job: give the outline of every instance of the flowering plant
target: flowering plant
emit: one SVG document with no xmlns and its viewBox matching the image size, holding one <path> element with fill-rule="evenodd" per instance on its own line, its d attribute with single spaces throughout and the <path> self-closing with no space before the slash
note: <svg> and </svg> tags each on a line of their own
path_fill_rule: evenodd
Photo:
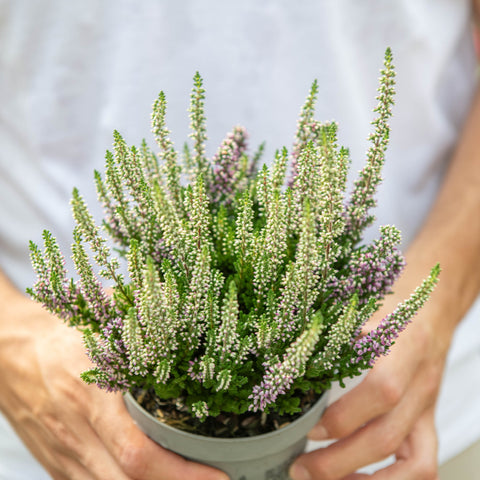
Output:
<svg viewBox="0 0 480 480">
<path fill-rule="evenodd" d="M 29 294 L 70 325 L 81 329 L 94 368 L 82 374 L 84 380 L 111 391 L 151 391 L 165 406 L 170 402 L 189 413 L 198 426 L 208 417 L 264 412 L 260 415 L 295 415 L 305 407 L 304 398 L 318 397 L 334 381 L 360 374 L 384 354 L 431 293 L 440 269 L 436 265 L 427 279 L 368 335 L 360 336 L 362 326 L 378 308 L 405 264 L 399 249 L 400 233 L 394 226 L 381 226 L 379 238 L 368 245 L 360 244 L 363 230 L 373 222 L 372 208 L 387 145 L 395 82 L 391 54 L 387 49 L 379 87 L 378 104 L 365 165 L 348 199 L 345 195 L 350 152 L 337 144 L 337 124 L 316 122 L 313 117 L 318 84 L 314 82 L 302 110 L 292 151 L 278 150 L 272 166 L 257 169 L 261 149 L 251 157 L 247 155 L 247 132 L 238 126 L 225 138 L 211 161 L 205 155 L 204 91 L 200 74 L 195 74 L 190 110 L 193 145 L 184 149 L 182 166 L 165 124 L 166 100 L 161 92 L 153 107 L 152 129 L 160 151 L 155 155 L 144 142 L 139 149 L 128 146 L 120 134 L 115 131 L 113 153 L 107 151 L 105 177 L 95 171 L 96 190 L 106 213 L 103 228 L 117 244 L 118 257 L 113 254 L 77 189 L 73 190 L 72 207 L 76 225 L 73 235 L 72 256 L 79 279 L 68 279 L 63 257 L 52 233 L 44 231 L 45 250 L 30 243 L 32 263 L 39 277 Z M 107 294 L 99 278 L 112 283 L 113 295 Z M 129 275 L 122 275 L 119 263 L 125 258 Z M 90 256 L 100 269 L 94 270 Z"/>
</svg>

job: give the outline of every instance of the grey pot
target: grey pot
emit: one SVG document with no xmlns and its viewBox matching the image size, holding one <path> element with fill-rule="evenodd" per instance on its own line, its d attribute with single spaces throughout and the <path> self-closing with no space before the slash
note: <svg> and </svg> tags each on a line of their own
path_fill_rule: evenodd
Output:
<svg viewBox="0 0 480 480">
<path fill-rule="evenodd" d="M 161 446 L 179 454 L 186 458 L 218 468 L 228 474 L 232 480 L 289 480 L 288 468 L 293 460 L 304 451 L 307 439 L 306 435 L 320 418 L 327 405 L 328 393 L 327 391 L 308 412 L 282 429 L 253 437 L 232 439 L 216 438 L 197 435 L 176 429 L 159 421 L 140 406 L 130 394 L 125 394 L 124 399 L 128 410 L 140 429 Z"/>
</svg>

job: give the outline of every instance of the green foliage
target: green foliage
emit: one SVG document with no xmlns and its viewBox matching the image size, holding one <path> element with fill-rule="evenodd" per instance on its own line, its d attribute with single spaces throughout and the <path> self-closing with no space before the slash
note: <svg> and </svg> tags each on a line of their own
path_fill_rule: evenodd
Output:
<svg viewBox="0 0 480 480">
<path fill-rule="evenodd" d="M 105 175 L 95 170 L 94 177 L 99 199 L 106 212 L 102 227 L 97 226 L 77 188 L 72 193 L 72 207 L 75 225 L 72 253 L 79 280 L 67 278 L 63 258 L 51 233 L 44 232 L 45 251 L 31 243 L 31 259 L 39 280 L 28 293 L 69 324 L 84 330 L 86 349 L 96 367 L 81 375 L 85 381 L 107 389 L 124 391 L 135 387 L 152 388 L 160 399 L 180 398 L 199 420 L 222 413 L 242 414 L 250 410 L 292 415 L 300 411 L 301 396 L 328 390 L 332 382 L 357 375 L 378 356 L 371 345 L 354 343 L 363 324 L 376 309 L 404 265 L 397 247 L 401 237 L 393 227 L 384 227 L 373 244 L 361 247 L 362 230 L 373 221 L 371 209 L 388 139 L 388 120 L 393 99 L 394 74 L 388 50 L 379 90 L 379 104 L 366 163 L 349 201 L 345 194 L 347 173 L 350 161 L 348 150 L 337 144 L 337 123 L 320 123 L 313 119 L 318 86 L 315 81 L 301 113 L 292 151 L 278 149 L 271 167 L 257 168 L 263 145 L 252 155 L 248 155 L 246 130 L 237 126 L 226 136 L 212 160 L 205 157 L 206 121 L 204 112 L 205 92 L 201 76 L 195 73 L 190 108 L 192 146 L 185 145 L 182 156 L 175 149 L 166 126 L 166 99 L 162 91 L 153 105 L 152 129 L 159 151 L 154 154 L 144 141 L 140 148 L 129 147 L 119 132 L 114 131 L 114 149 L 105 156 Z M 401 330 L 427 298 L 431 289 L 425 288 L 393 316 Z M 120 256 L 115 256 L 103 232 L 115 242 Z M 113 284 L 111 296 L 106 294 L 101 279 Z M 128 277 L 121 275 L 120 263 L 127 261 Z M 429 285 L 434 285 L 437 273 L 432 273 Z M 289 187 L 284 185 L 290 168 Z"/>
</svg>

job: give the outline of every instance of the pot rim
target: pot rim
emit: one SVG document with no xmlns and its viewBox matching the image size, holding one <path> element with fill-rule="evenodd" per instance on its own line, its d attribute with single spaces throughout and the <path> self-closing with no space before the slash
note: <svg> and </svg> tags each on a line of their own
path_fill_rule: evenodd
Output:
<svg viewBox="0 0 480 480">
<path fill-rule="evenodd" d="M 213 445 L 221 444 L 223 445 L 227 444 L 233 445 L 250 444 L 254 441 L 262 442 L 270 440 L 289 432 L 296 433 L 300 438 L 307 434 L 313 424 L 317 422 L 326 406 L 328 399 L 328 395 L 329 391 L 327 389 L 319 398 L 308 411 L 284 427 L 274 431 L 257 435 L 247 437 L 229 438 L 216 437 L 201 435 L 185 431 L 171 426 L 161 421 L 156 418 L 139 404 L 130 392 L 124 393 L 124 399 L 141 414 L 147 417 L 150 421 L 164 429 L 173 433 L 178 436 L 193 439 L 201 440 L 209 443 Z M 304 434 L 301 426 L 304 425 L 305 429 Z M 303 432 L 299 436 L 298 434 L 299 429 Z M 315 418 L 314 422 L 310 421 Z"/>
</svg>

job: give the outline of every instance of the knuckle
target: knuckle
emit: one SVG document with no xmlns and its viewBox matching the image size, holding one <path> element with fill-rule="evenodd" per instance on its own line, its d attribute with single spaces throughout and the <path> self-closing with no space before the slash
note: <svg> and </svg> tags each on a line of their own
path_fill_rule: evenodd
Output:
<svg viewBox="0 0 480 480">
<path fill-rule="evenodd" d="M 68 377 L 61 380 L 61 383 L 57 385 L 57 394 L 58 400 L 68 404 L 71 411 L 77 412 L 79 411 L 83 412 L 85 409 L 85 405 L 88 405 L 88 398 L 85 394 L 85 385 L 79 384 L 78 379 Z"/>
<path fill-rule="evenodd" d="M 392 378 L 389 379 L 383 379 L 382 383 L 378 384 L 377 390 L 378 394 L 383 405 L 390 409 L 396 406 L 400 401 L 403 395 L 403 389 L 399 382 Z"/>
<path fill-rule="evenodd" d="M 344 424 L 341 413 L 341 409 L 336 408 L 333 404 L 327 411 L 324 415 L 322 419 L 322 424 L 326 429 L 330 437 L 337 438 L 343 437 L 345 429 L 343 425 Z"/>
<path fill-rule="evenodd" d="M 46 427 L 51 434 L 62 447 L 62 449 L 67 450 L 78 455 L 80 449 L 78 440 L 70 428 L 66 425 L 59 419 L 53 414 L 44 414 L 42 420 L 43 425 Z"/>
<path fill-rule="evenodd" d="M 140 443 L 129 440 L 125 440 L 119 445 L 118 461 L 122 469 L 128 476 L 141 478 L 145 473 L 146 464 L 143 452 L 144 452 L 143 446 Z"/>
</svg>

